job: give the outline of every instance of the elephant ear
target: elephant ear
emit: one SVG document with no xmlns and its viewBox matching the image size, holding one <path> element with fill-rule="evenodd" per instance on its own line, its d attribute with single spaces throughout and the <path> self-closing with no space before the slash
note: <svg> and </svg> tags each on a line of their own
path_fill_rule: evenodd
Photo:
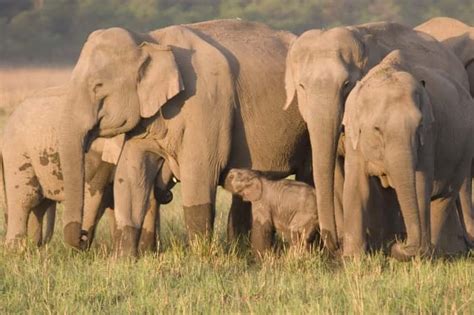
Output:
<svg viewBox="0 0 474 315">
<path fill-rule="evenodd" d="M 358 81 L 353 89 L 349 94 L 346 100 L 345 109 L 342 123 L 344 127 L 345 132 L 351 143 L 353 149 L 356 150 L 358 145 L 361 129 L 358 114 L 357 97 L 362 84 Z"/>
<path fill-rule="evenodd" d="M 261 198 L 262 192 L 262 182 L 260 178 L 256 177 L 252 178 L 241 192 L 243 199 L 246 201 L 252 202 L 257 201 Z"/>
<path fill-rule="evenodd" d="M 117 165 L 119 159 L 122 151 L 125 140 L 125 134 L 120 134 L 114 137 L 105 139 L 104 144 L 102 156 L 102 161 Z"/>
<path fill-rule="evenodd" d="M 421 80 L 420 83 L 423 88 L 420 88 L 418 92 L 419 98 L 419 103 L 420 109 L 422 113 L 422 125 L 421 132 L 418 133 L 419 141 L 422 146 L 425 144 L 425 137 L 428 133 L 431 127 L 435 120 L 432 105 L 428 94 L 426 90 L 426 84 L 424 80 Z"/>
<path fill-rule="evenodd" d="M 290 64 L 290 53 L 288 53 L 286 60 L 285 81 L 286 98 L 286 102 L 283 108 L 286 111 L 293 102 L 296 96 L 296 88 L 294 84 L 294 80 L 291 67 Z"/>
<path fill-rule="evenodd" d="M 148 118 L 156 114 L 161 107 L 169 100 L 185 89 L 178 66 L 175 60 L 174 55 L 170 47 L 151 43 L 145 42 L 140 45 L 143 55 L 142 62 L 140 68 L 140 76 L 137 88 L 140 105 L 140 113 L 143 118 Z"/>
</svg>

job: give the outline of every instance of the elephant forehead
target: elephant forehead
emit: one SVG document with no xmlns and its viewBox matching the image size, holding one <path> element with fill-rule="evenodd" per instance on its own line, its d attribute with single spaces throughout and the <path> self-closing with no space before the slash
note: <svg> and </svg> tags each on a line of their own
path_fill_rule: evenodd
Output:
<svg viewBox="0 0 474 315">
<path fill-rule="evenodd" d="M 104 45 L 113 46 L 118 49 L 125 48 L 131 48 L 135 47 L 139 44 L 139 40 L 137 35 L 127 30 L 117 27 L 107 29 L 88 39 L 87 44 L 92 45 Z"/>
</svg>

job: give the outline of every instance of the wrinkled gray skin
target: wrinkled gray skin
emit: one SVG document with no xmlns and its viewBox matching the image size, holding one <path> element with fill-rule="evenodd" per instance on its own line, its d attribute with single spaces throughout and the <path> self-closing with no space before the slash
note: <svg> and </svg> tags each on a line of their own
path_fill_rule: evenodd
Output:
<svg viewBox="0 0 474 315">
<path fill-rule="evenodd" d="M 65 106 L 66 96 L 66 87 L 56 87 L 43 90 L 28 98 L 17 107 L 5 126 L 2 153 L 3 179 L 8 212 L 6 243 L 12 245 L 21 242 L 27 234 L 31 237 L 32 241 L 39 246 L 45 243 L 51 238 L 54 227 L 54 216 L 57 202 L 64 201 L 63 180 L 58 150 L 58 130 L 59 118 L 57 114 Z M 88 248 L 91 244 L 94 236 L 96 224 L 107 207 L 113 208 L 112 183 L 115 165 L 101 161 L 104 138 L 98 138 L 91 145 L 86 156 L 86 171 L 85 210 L 82 235 Z M 42 225 L 44 213 L 48 211 L 48 219 L 45 238 Z M 156 246 L 151 239 L 142 245 L 143 249 L 152 249 Z M 157 189 L 159 201 L 163 199 L 161 191 Z M 156 221 L 152 214 L 147 220 Z M 165 167 L 161 174 L 165 174 L 169 168 Z M 159 186 L 165 189 L 166 185 Z M 149 212 L 157 212 L 153 209 Z"/>
<path fill-rule="evenodd" d="M 308 155 L 309 147 L 306 128 L 296 108 L 286 112 L 280 110 L 285 100 L 283 83 L 285 58 L 290 41 L 295 38 L 291 33 L 274 31 L 263 25 L 236 20 L 220 20 L 188 25 L 172 26 L 145 34 L 138 34 L 118 28 L 97 31 L 89 36 L 73 73 L 69 107 L 63 111 L 63 121 L 74 121 L 78 124 L 63 123 L 60 141 L 66 197 L 65 210 L 69 219 L 65 229 L 65 236 L 71 246 L 80 246 L 78 226 L 81 222 L 83 191 L 80 184 L 84 177 L 83 159 L 85 142 L 95 134 L 110 136 L 131 130 L 141 121 L 141 125 L 133 131 L 123 150 L 117 169 L 114 188 L 117 222 L 119 231 L 118 248 L 119 254 L 136 254 L 136 236 L 139 232 L 151 184 L 145 173 L 153 170 L 156 156 L 163 156 L 170 166 L 173 173 L 181 182 L 185 220 L 190 239 L 198 235 L 212 235 L 216 187 L 225 177 L 224 169 L 232 167 L 246 167 L 260 170 L 281 178 L 300 171 Z M 250 218 L 250 208 L 235 196 L 229 217 L 229 235 L 235 238 L 248 229 Z M 146 164 L 145 171 L 135 165 Z"/>
<path fill-rule="evenodd" d="M 414 29 L 427 33 L 435 38 L 451 49 L 462 62 L 468 75 L 470 86 L 470 93 L 474 98 L 474 27 L 467 25 L 460 21 L 452 18 L 444 17 L 433 18 L 418 26 Z M 468 242 L 474 248 L 474 207 L 472 203 L 472 180 L 468 180 L 463 185 L 460 192 L 460 204 L 462 211 L 463 219 L 466 230 Z M 471 165 L 471 177 L 474 176 L 474 167 Z"/>
<path fill-rule="evenodd" d="M 339 246 L 336 225 L 336 216 L 341 216 L 342 210 L 334 205 L 336 196 L 341 194 L 343 180 L 335 178 L 335 169 L 344 167 L 336 163 L 336 151 L 341 125 L 346 97 L 355 85 L 372 67 L 376 65 L 392 50 L 401 49 L 413 63 L 446 71 L 452 77 L 468 87 L 467 76 L 463 67 L 454 54 L 428 35 L 396 23 L 381 22 L 349 27 L 339 27 L 327 30 L 313 30 L 305 32 L 292 44 L 287 57 L 285 82 L 287 93 L 287 100 L 285 108 L 291 108 L 291 104 L 297 99 L 300 112 L 307 124 L 312 148 L 313 172 L 316 189 L 321 236 L 326 248 L 333 251 Z"/>
<path fill-rule="evenodd" d="M 252 225 L 251 236 L 252 248 L 257 256 L 261 256 L 272 247 L 273 235 L 275 231 L 281 233 L 284 239 L 288 240 L 295 246 L 303 246 L 308 249 L 314 240 L 319 226 L 317 217 L 316 198 L 314 188 L 304 183 L 292 180 L 270 180 L 266 178 L 259 172 L 246 169 L 231 169 L 226 177 L 225 188 L 229 191 L 240 196 L 245 200 L 252 203 Z"/>
<path fill-rule="evenodd" d="M 454 204 L 462 184 L 467 179 L 474 151 L 474 103 L 468 91 L 445 72 L 413 64 L 399 51 L 394 51 L 375 67 L 357 84 L 348 97 L 343 122 L 346 136 L 345 149 L 345 175 L 343 205 L 345 213 L 344 236 L 344 256 L 360 255 L 365 248 L 364 229 L 364 214 L 370 194 L 368 178 L 374 176 L 378 177 L 383 187 L 391 187 L 396 191 L 407 232 L 406 244 L 398 243 L 391 248 L 392 255 L 399 260 L 406 260 L 427 250 L 431 243 L 437 250 L 449 211 L 454 211 Z M 464 236 L 461 229 L 460 237 Z"/>
</svg>

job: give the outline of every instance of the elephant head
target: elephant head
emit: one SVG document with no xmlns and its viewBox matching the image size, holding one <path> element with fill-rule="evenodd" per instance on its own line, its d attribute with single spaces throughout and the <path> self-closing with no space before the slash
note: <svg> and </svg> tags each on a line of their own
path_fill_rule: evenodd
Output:
<svg viewBox="0 0 474 315">
<path fill-rule="evenodd" d="M 365 40 L 356 32 L 346 28 L 340 27 L 325 31 L 311 30 L 301 35 L 291 46 L 287 58 L 285 82 L 287 97 L 285 110 L 297 99 L 300 112 L 308 127 L 312 149 L 313 173 L 316 189 L 321 235 L 326 248 L 334 251 L 337 247 L 337 237 L 334 208 L 334 175 L 337 145 L 340 133 L 345 101 L 347 96 L 354 86 L 356 81 L 362 77 L 366 70 L 369 59 L 368 51 Z"/>
<path fill-rule="evenodd" d="M 427 33 L 451 49 L 462 62 L 467 72 L 470 86 L 470 92 L 473 97 L 474 95 L 474 27 L 468 25 L 456 19 L 448 17 L 435 17 L 414 28 L 414 29 Z"/>
<path fill-rule="evenodd" d="M 253 170 L 243 169 L 231 169 L 226 177 L 225 184 L 226 189 L 235 194 L 242 196 L 245 201 L 255 202 L 261 199 L 263 191 L 261 176 L 261 173 Z"/>
<path fill-rule="evenodd" d="M 420 205 L 425 197 L 422 192 L 430 191 L 428 180 L 429 176 L 424 176 L 425 180 L 421 180 L 416 174 L 425 162 L 421 157 L 422 148 L 431 138 L 431 128 L 434 118 L 431 103 L 427 94 L 424 81 L 417 81 L 414 76 L 389 62 L 373 68 L 361 82 L 357 84 L 347 99 L 344 122 L 347 145 L 360 152 L 366 166 L 366 171 L 369 176 L 377 176 L 384 187 L 391 187 L 395 189 L 401 209 L 407 232 L 407 240 L 405 244 L 395 244 L 392 248 L 392 255 L 400 260 L 405 260 L 419 253 L 430 235 L 424 235 L 429 232 L 428 222 L 424 222 L 427 217 L 421 213 Z"/>
<path fill-rule="evenodd" d="M 151 117 L 170 99 L 184 89 L 180 73 L 171 48 L 152 41 L 147 35 L 140 35 L 121 28 L 112 28 L 93 32 L 84 45 L 77 63 L 73 70 L 67 104 L 64 108 L 60 127 L 60 155 L 63 174 L 65 195 L 64 228 L 65 241 L 75 247 L 81 248 L 80 229 L 82 218 L 84 179 L 84 155 L 88 143 L 96 136 L 110 137 L 129 131 L 137 125 L 141 118 Z"/>
</svg>

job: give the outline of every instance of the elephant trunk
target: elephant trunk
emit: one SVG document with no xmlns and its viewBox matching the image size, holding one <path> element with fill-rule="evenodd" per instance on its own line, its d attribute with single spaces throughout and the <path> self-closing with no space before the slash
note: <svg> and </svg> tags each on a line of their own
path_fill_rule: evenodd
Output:
<svg viewBox="0 0 474 315">
<path fill-rule="evenodd" d="M 64 193 L 65 198 L 63 215 L 64 237 L 66 243 L 74 248 L 81 249 L 85 248 L 86 242 L 81 242 L 81 231 L 83 214 L 85 174 L 84 167 L 84 159 L 86 138 L 89 132 L 97 122 L 97 115 L 93 116 L 94 111 L 80 112 L 83 108 L 87 109 L 91 105 L 78 102 L 81 99 L 72 97 L 73 101 L 68 101 L 66 106 L 62 114 L 59 139 L 59 152 L 63 177 Z"/>
<path fill-rule="evenodd" d="M 407 239 L 405 244 L 395 244 L 392 248 L 391 252 L 392 256 L 401 261 L 405 261 L 411 258 L 420 252 L 422 243 L 422 228 L 419 208 L 417 195 L 415 169 L 415 162 L 411 150 L 404 150 L 397 154 L 391 154 L 389 163 L 388 170 L 392 183 L 395 187 L 407 233 Z"/>
<path fill-rule="evenodd" d="M 326 249 L 333 252 L 338 248 L 338 239 L 336 227 L 334 200 L 334 183 L 335 163 L 338 139 L 340 134 L 340 120 L 341 114 L 337 113 L 331 115 L 326 112 L 324 116 L 320 115 L 311 115 L 307 120 L 312 150 L 313 173 L 317 199 L 319 226 L 320 224 L 320 232 L 323 243 Z"/>
</svg>

